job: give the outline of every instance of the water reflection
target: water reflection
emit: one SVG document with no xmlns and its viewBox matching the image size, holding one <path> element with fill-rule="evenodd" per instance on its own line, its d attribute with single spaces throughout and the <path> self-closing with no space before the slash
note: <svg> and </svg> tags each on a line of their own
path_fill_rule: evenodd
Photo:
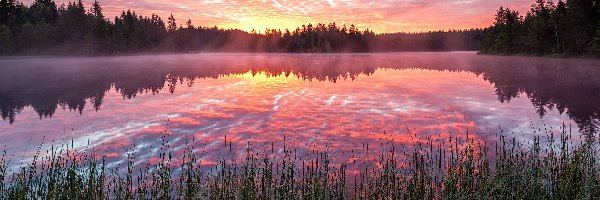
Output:
<svg viewBox="0 0 600 200">
<path fill-rule="evenodd" d="M 0 60 L 0 113 L 6 122 L 0 124 L 1 145 L 10 152 L 19 152 L 23 158 L 31 158 L 38 143 L 59 144 L 73 140 L 77 147 L 101 149 L 115 165 L 124 160 L 123 147 L 134 144 L 138 159 L 144 160 L 157 155 L 162 136 L 167 135 L 173 146 L 180 149 L 193 137 L 198 151 L 205 152 L 203 164 L 210 164 L 224 154 L 242 155 L 249 141 L 256 145 L 266 144 L 280 153 L 284 143 L 299 149 L 298 154 L 331 149 L 337 161 L 373 160 L 369 155 L 361 157 L 370 144 L 371 150 L 387 148 L 386 144 L 410 146 L 419 142 L 433 141 L 441 148 L 446 148 L 450 137 L 463 140 L 468 137 L 493 142 L 499 131 L 515 132 L 521 140 L 528 141 L 535 135 L 556 132 L 563 123 L 575 123 L 574 132 L 595 132 L 598 127 L 600 94 L 600 64 L 592 60 L 480 56 L 470 53 L 402 53 L 391 54 L 220 54 L 141 56 L 102 58 L 42 58 L 19 60 Z"/>
<path fill-rule="evenodd" d="M 566 113 L 570 119 L 574 120 L 583 132 L 595 132 L 599 125 L 600 101 L 600 64 L 595 60 L 481 56 L 467 53 L 406 53 L 402 54 L 307 54 L 299 55 L 277 54 L 215 54 L 160 56 L 143 56 L 104 58 L 85 58 L 64 59 L 44 58 L 20 60 L 0 60 L 0 113 L 3 119 L 12 124 L 26 107 L 30 107 L 42 118 L 50 118 L 61 108 L 82 113 L 86 110 L 100 110 L 107 94 L 112 88 L 125 99 L 132 99 L 138 95 L 147 93 L 156 94 L 167 90 L 174 95 L 179 87 L 202 87 L 202 79 L 216 79 L 248 73 L 254 77 L 258 74 L 264 75 L 267 79 L 277 77 L 294 78 L 309 82 L 314 81 L 335 83 L 341 80 L 353 81 L 360 76 L 371 76 L 378 70 L 393 69 L 426 70 L 468 73 L 474 74 L 493 85 L 498 99 L 502 104 L 520 96 L 526 96 L 540 117 L 555 109 L 561 114 Z M 450 77 L 447 81 L 449 90 L 453 81 Z"/>
</svg>

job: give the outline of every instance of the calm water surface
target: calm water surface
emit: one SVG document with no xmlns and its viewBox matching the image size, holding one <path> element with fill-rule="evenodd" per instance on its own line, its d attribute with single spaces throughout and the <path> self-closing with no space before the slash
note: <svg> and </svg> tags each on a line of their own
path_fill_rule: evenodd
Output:
<svg viewBox="0 0 600 200">
<path fill-rule="evenodd" d="M 215 160 L 226 151 L 242 152 L 249 140 L 252 144 L 267 144 L 280 151 L 284 143 L 304 151 L 330 149 L 341 161 L 349 161 L 351 152 L 364 150 L 367 143 L 375 149 L 386 141 L 405 146 L 428 140 L 445 141 L 450 137 L 495 140 L 498 133 L 510 133 L 525 141 L 540 133 L 559 132 L 563 122 L 574 134 L 595 133 L 600 123 L 600 61 L 593 60 L 483 56 L 468 52 L 454 53 L 340 54 L 214 54 L 139 56 L 100 58 L 37 58 L 0 60 L 0 143 L 7 151 L 26 158 L 34 152 L 39 144 L 61 144 L 73 141 L 76 147 L 100 149 L 116 162 L 122 160 L 124 146 L 135 144 L 142 158 L 156 154 L 164 134 L 176 148 L 193 138 L 208 160 Z"/>
</svg>

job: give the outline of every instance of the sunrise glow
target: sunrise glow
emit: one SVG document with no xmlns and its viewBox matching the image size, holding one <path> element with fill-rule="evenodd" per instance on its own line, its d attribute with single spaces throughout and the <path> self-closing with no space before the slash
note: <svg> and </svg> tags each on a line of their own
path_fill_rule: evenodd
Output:
<svg viewBox="0 0 600 200">
<path fill-rule="evenodd" d="M 600 0 L 0 0 L 0 169 L 0 199 L 408 199 L 600 199 L 600 81 Z"/>
<path fill-rule="evenodd" d="M 284 0 L 183 0 L 166 1 L 146 0 L 129 1 L 122 0 L 104 0 L 99 1 L 103 6 L 105 15 L 111 20 L 123 10 L 130 9 L 138 14 L 147 16 L 156 13 L 165 20 L 172 13 L 177 20 L 178 24 L 184 26 L 188 19 L 191 19 L 194 25 L 201 26 L 241 29 L 247 31 L 255 30 L 262 33 L 266 28 L 287 29 L 292 30 L 303 24 L 314 23 L 326 23 L 335 22 L 339 24 L 354 24 L 361 29 L 369 28 L 376 32 L 415 32 L 457 29 L 482 28 L 491 25 L 494 19 L 493 13 L 501 6 L 509 7 L 524 13 L 530 8 L 531 0 L 461 0 L 441 1 L 419 0 L 383 0 L 379 1 L 365 0 L 325 0 L 321 1 L 307 0 L 298 1 Z M 70 0 L 56 0 L 57 4 L 67 4 Z M 89 5 L 93 0 L 83 0 L 84 4 Z M 23 2 L 30 5 L 31 0 Z"/>
</svg>

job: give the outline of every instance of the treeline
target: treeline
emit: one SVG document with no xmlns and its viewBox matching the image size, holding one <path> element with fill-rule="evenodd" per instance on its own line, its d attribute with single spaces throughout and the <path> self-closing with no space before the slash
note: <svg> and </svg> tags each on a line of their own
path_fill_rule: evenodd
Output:
<svg viewBox="0 0 600 200">
<path fill-rule="evenodd" d="M 484 53 L 497 54 L 522 54 L 543 55 L 554 54 L 577 55 L 600 55 L 600 0 L 570 0 L 564 1 L 560 0 L 556 3 L 550 0 L 536 0 L 529 11 L 523 16 L 517 11 L 501 7 L 497 12 L 494 25 L 486 29 L 481 51 Z"/>
<path fill-rule="evenodd" d="M 353 25 L 347 26 L 334 23 L 326 24 L 304 25 L 293 30 L 281 30 L 271 29 L 247 32 L 241 30 L 196 26 L 189 20 L 184 24 L 179 24 L 172 15 L 165 21 L 157 15 L 141 16 L 130 10 L 124 11 L 112 20 L 104 16 L 102 6 L 96 1 L 87 9 L 80 0 L 59 6 L 52 0 L 35 0 L 29 7 L 16 0 L 0 0 L 0 54 L 5 55 L 73 54 L 86 55 L 96 55 L 150 52 L 194 52 L 205 51 L 228 52 L 368 52 L 477 50 L 482 37 L 482 30 L 477 29 L 414 33 L 377 34 L 368 29 L 360 30 Z"/>
</svg>

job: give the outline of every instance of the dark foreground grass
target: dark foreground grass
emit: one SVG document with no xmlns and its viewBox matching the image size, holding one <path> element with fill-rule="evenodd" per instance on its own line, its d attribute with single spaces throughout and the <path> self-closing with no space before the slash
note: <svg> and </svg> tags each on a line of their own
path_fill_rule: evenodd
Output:
<svg viewBox="0 0 600 200">
<path fill-rule="evenodd" d="M 51 150 L 43 157 L 39 149 L 31 163 L 17 170 L 10 170 L 5 152 L 0 161 L 0 199 L 592 199 L 600 197 L 600 175 L 596 142 L 592 139 L 577 145 L 570 144 L 568 134 L 564 132 L 555 141 L 552 135 L 543 137 L 544 145 L 539 137 L 535 138 L 533 144 L 522 145 L 514 139 L 499 137 L 496 144 L 492 145 L 472 140 L 463 143 L 450 139 L 447 144 L 448 148 L 438 148 L 432 144 L 417 144 L 411 152 L 397 152 L 395 148 L 380 154 L 371 165 L 362 165 L 354 170 L 347 169 L 352 163 L 333 163 L 329 152 L 315 152 L 304 158 L 298 158 L 293 150 L 287 148 L 278 156 L 251 149 L 249 143 L 244 160 L 222 160 L 212 167 L 202 167 L 200 157 L 191 145 L 186 146 L 183 155 L 178 158 L 173 157 L 172 150 L 165 138 L 157 160 L 144 164 L 134 165 L 136 159 L 133 153 L 127 154 L 127 165 L 122 167 L 108 167 L 105 157 L 96 156 L 94 152 L 80 153 L 70 150 Z"/>
</svg>

